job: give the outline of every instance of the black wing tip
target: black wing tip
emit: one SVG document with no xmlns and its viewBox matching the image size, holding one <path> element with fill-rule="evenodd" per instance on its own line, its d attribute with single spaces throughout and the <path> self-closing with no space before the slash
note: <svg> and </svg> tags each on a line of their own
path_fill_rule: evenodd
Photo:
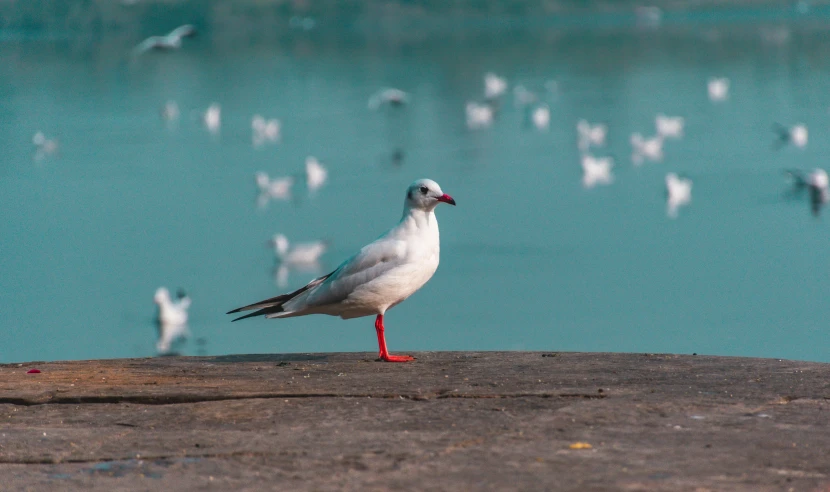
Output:
<svg viewBox="0 0 830 492">
<path fill-rule="evenodd" d="M 237 308 L 230 311 L 226 312 L 226 314 L 231 314 L 240 312 L 243 309 L 241 308 Z"/>
</svg>

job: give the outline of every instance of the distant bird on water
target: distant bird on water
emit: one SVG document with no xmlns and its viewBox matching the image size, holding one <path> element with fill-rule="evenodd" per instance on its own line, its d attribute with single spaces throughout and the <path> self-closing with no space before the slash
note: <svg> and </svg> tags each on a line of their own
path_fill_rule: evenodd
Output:
<svg viewBox="0 0 830 492">
<path fill-rule="evenodd" d="M 583 119 L 578 121 L 576 126 L 577 132 L 578 146 L 581 152 L 586 152 L 592 146 L 604 146 L 605 144 L 608 131 L 607 125 L 601 123 L 593 125 L 586 120 Z"/>
<path fill-rule="evenodd" d="M 730 86 L 730 80 L 727 78 L 720 77 L 722 78 L 710 78 L 707 84 L 709 99 L 713 102 L 720 102 L 725 100 L 728 98 Z"/>
<path fill-rule="evenodd" d="M 308 156 L 305 161 L 306 185 L 310 193 L 314 193 L 325 184 L 328 174 L 327 170 L 315 156 Z"/>
<path fill-rule="evenodd" d="M 473 130 L 487 128 L 493 123 L 495 112 L 494 108 L 488 104 L 482 104 L 474 102 L 468 102 L 465 108 L 467 127 Z"/>
<path fill-rule="evenodd" d="M 40 131 L 35 133 L 32 139 L 32 143 L 35 145 L 36 149 L 34 157 L 35 161 L 40 161 L 47 157 L 57 153 L 59 145 L 56 139 L 49 139 Z"/>
<path fill-rule="evenodd" d="M 814 216 L 818 216 L 822 208 L 830 199 L 830 178 L 825 170 L 818 168 L 809 173 L 798 170 L 785 170 L 785 173 L 789 175 L 793 180 L 795 191 L 799 191 L 807 188 L 810 193 L 810 198 L 811 210 Z"/>
<path fill-rule="evenodd" d="M 791 144 L 799 148 L 805 148 L 808 142 L 808 130 L 805 124 L 797 124 L 790 128 L 789 128 L 777 123 L 773 125 L 773 130 L 779 137 L 775 144 L 775 148 L 777 149 L 787 144 Z"/>
<path fill-rule="evenodd" d="M 281 122 L 277 119 L 266 120 L 262 115 L 253 115 L 251 126 L 252 130 L 252 144 L 257 147 L 269 142 L 274 143 L 279 141 L 281 136 Z"/>
<path fill-rule="evenodd" d="M 154 302 L 158 308 L 157 322 L 159 330 L 159 338 L 156 345 L 157 352 L 162 355 L 169 353 L 173 344 L 178 340 L 187 337 L 189 332 L 187 327 L 188 317 L 188 311 L 191 304 L 191 300 L 182 289 L 178 291 L 176 300 L 171 299 L 169 291 L 164 287 L 159 287 L 154 296 Z"/>
<path fill-rule="evenodd" d="M 281 234 L 276 234 L 268 244 L 274 247 L 274 251 L 278 262 L 275 275 L 277 285 L 282 288 L 287 286 L 289 273 L 293 270 L 319 273 L 321 267 L 320 258 L 328 249 L 328 243 L 325 241 L 316 241 L 291 245 L 285 235 Z"/>
<path fill-rule="evenodd" d="M 290 176 L 272 179 L 264 172 L 257 172 L 255 176 L 255 181 L 260 193 L 257 202 L 260 207 L 266 206 L 271 199 L 280 200 L 287 200 L 291 199 L 292 195 L 291 191 L 295 180 Z"/>
<path fill-rule="evenodd" d="M 437 183 L 428 179 L 420 179 L 409 186 L 406 192 L 403 215 L 398 224 L 374 242 L 366 246 L 331 273 L 318 278 L 296 291 L 232 310 L 228 314 L 251 310 L 257 310 L 234 320 L 257 316 L 276 318 L 300 316 L 311 314 L 326 314 L 347 319 L 374 315 L 380 360 L 390 362 L 406 362 L 415 359 L 410 356 L 397 356 L 389 354 L 385 339 L 384 316 L 387 310 L 405 300 L 424 285 L 433 275 L 439 265 L 439 233 L 434 208 L 441 203 L 455 204 L 454 199 L 443 192 Z"/>
<path fill-rule="evenodd" d="M 581 164 L 583 171 L 583 186 L 590 189 L 599 184 L 607 185 L 612 183 L 614 178 L 612 172 L 614 163 L 612 157 L 595 157 L 589 154 L 584 154 L 581 158 Z"/>
<path fill-rule="evenodd" d="M 493 100 L 501 97 L 507 90 L 508 84 L 506 79 L 493 73 L 487 73 L 484 78 L 485 94 L 484 93 L 486 100 Z"/>
<path fill-rule="evenodd" d="M 641 165 L 645 159 L 656 162 L 663 160 L 663 147 L 664 137 L 659 134 L 653 137 L 645 139 L 640 133 L 635 133 L 631 135 L 630 140 L 632 147 L 632 162 L 636 165 Z"/>
<path fill-rule="evenodd" d="M 221 125 L 221 106 L 217 103 L 212 103 L 202 115 L 202 119 L 203 123 L 210 133 L 215 134 L 219 132 Z"/>
<path fill-rule="evenodd" d="M 531 120 L 534 126 L 539 130 L 547 130 L 549 126 L 550 122 L 550 108 L 546 104 L 542 104 L 533 109 L 531 113 Z"/>
<path fill-rule="evenodd" d="M 691 202 L 692 184 L 692 180 L 688 178 L 682 178 L 674 173 L 668 173 L 665 178 L 667 206 L 667 214 L 669 218 L 677 218 L 679 208 L 688 204 Z"/>
<path fill-rule="evenodd" d="M 178 27 L 166 35 L 162 36 L 151 36 L 143 41 L 133 49 L 133 55 L 137 56 L 151 50 L 171 50 L 180 48 L 182 44 L 182 39 L 186 37 L 191 37 L 195 35 L 197 31 L 193 25 L 188 24 Z"/>
<path fill-rule="evenodd" d="M 672 117 L 661 114 L 655 116 L 655 126 L 657 134 L 665 138 L 679 138 L 683 136 L 685 122 L 685 118 L 678 116 Z"/>
<path fill-rule="evenodd" d="M 370 97 L 368 104 L 369 109 L 376 110 L 382 105 L 387 105 L 397 107 L 403 106 L 409 102 L 409 95 L 405 92 L 399 89 L 392 88 L 388 88 L 380 91 Z"/>
</svg>

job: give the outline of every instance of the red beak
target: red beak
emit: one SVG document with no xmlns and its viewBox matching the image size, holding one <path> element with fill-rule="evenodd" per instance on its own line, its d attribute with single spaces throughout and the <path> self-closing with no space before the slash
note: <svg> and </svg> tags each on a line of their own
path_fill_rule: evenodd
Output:
<svg viewBox="0 0 830 492">
<path fill-rule="evenodd" d="M 436 199 L 438 200 L 438 201 L 450 204 L 451 205 L 455 206 L 456 204 L 455 200 L 450 196 L 448 194 L 444 194 Z"/>
</svg>

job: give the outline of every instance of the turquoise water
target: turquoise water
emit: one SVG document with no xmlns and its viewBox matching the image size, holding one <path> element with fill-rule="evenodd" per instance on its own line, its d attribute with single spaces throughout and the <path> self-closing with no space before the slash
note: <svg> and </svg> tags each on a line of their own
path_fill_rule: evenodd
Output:
<svg viewBox="0 0 830 492">
<path fill-rule="evenodd" d="M 146 356 L 155 354 L 153 293 L 158 286 L 184 287 L 193 299 L 189 340 L 180 348 L 183 354 L 377 350 L 372 320 L 314 317 L 232 323 L 224 311 L 280 293 L 273 279 L 274 257 L 264 242 L 278 231 L 295 240 L 330 239 L 322 274 L 399 220 L 405 187 L 416 178 L 433 177 L 459 204 L 437 209 L 442 237 L 442 263 L 430 284 L 386 316 L 390 351 L 491 349 L 664 352 L 741 355 L 829 361 L 825 330 L 829 319 L 828 216 L 812 217 L 805 199 L 789 199 L 782 169 L 826 166 L 830 101 L 828 43 L 819 18 L 799 22 L 790 11 L 731 13 L 723 24 L 701 13 L 686 19 L 667 13 L 663 27 L 638 27 L 635 21 L 580 15 L 573 21 L 514 16 L 509 24 L 472 21 L 456 26 L 440 21 L 396 30 L 357 20 L 342 26 L 322 21 L 307 32 L 277 21 L 278 31 L 240 22 L 209 23 L 215 10 L 196 14 L 203 32 L 174 53 L 150 53 L 132 62 L 128 51 L 146 36 L 165 32 L 190 19 L 175 15 L 142 21 L 129 30 L 89 33 L 45 27 L 0 30 L 0 326 L 0 362 Z M 464 103 L 482 99 L 482 76 L 490 70 L 545 95 L 552 111 L 549 131 L 534 130 L 508 93 L 492 128 L 472 132 L 465 127 Z M 315 155 L 329 168 L 330 180 L 314 197 L 295 187 L 296 200 L 257 208 L 254 173 L 261 170 L 275 176 L 300 173 L 306 155 Z M 575 126 L 580 118 L 609 124 L 609 146 L 594 153 L 616 157 L 613 185 L 583 189 Z M 685 138 L 666 142 L 664 162 L 635 167 L 630 163 L 630 133 L 653 134 L 655 114 L 661 112 L 686 117 Z M 663 178 L 671 170 L 694 179 L 693 202 L 674 221 L 666 217 Z M 283 121 L 281 144 L 252 147 L 250 119 L 256 113 Z M 808 147 L 773 149 L 772 123 L 809 125 Z M 384 86 L 410 91 L 413 103 L 399 110 L 368 111 L 368 97 Z M 707 99 L 706 80 L 713 75 L 731 78 L 730 100 L 716 105 Z M 221 134 L 207 133 L 196 115 L 214 101 L 223 105 Z M 59 152 L 36 162 L 31 139 L 38 129 L 59 141 Z M 167 99 L 177 100 L 183 116 L 170 128 L 158 114 Z M 295 271 L 288 288 L 300 286 L 315 274 Z M 547 80 L 557 81 L 556 94 L 543 92 Z M 397 166 L 390 156 L 400 148 L 405 158 Z"/>
</svg>

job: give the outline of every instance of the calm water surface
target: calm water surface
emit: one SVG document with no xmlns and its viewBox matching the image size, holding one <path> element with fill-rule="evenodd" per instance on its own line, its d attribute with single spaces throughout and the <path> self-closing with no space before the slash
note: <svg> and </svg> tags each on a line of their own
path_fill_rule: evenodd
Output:
<svg viewBox="0 0 830 492">
<path fill-rule="evenodd" d="M 274 257 L 264 242 L 278 231 L 295 240 L 329 239 L 333 247 L 324 257 L 324 273 L 398 221 L 406 186 L 416 178 L 433 177 L 459 204 L 437 209 L 442 235 L 442 264 L 430 284 L 386 316 L 390 350 L 549 350 L 674 352 L 830 360 L 826 342 L 830 308 L 829 217 L 812 218 L 805 200 L 789 200 L 782 169 L 824 167 L 830 150 L 830 65 L 823 33 L 774 17 L 703 26 L 677 21 L 656 29 L 592 25 L 590 17 L 570 29 L 470 24 L 401 39 L 356 23 L 345 27 L 322 23 L 309 32 L 285 29 L 274 37 L 239 27 L 210 26 L 176 53 L 151 53 L 131 63 L 128 50 L 146 35 L 164 33 L 187 18 L 144 22 L 131 32 L 90 38 L 74 32 L 5 31 L 0 46 L 0 361 L 149 356 L 155 351 L 153 291 L 161 285 L 186 288 L 194 300 L 185 354 L 377 350 L 371 319 L 315 317 L 230 323 L 226 310 L 279 293 L 273 277 Z M 483 73 L 494 71 L 543 94 L 544 81 L 557 80 L 559 92 L 545 95 L 553 111 L 549 131 L 536 131 L 508 96 L 492 129 L 469 132 L 464 119 L 465 101 L 481 99 Z M 330 181 L 313 197 L 296 187 L 297 200 L 257 208 L 253 174 L 261 170 L 275 176 L 298 174 L 307 155 L 315 155 L 330 169 Z M 580 117 L 609 124 L 609 145 L 595 154 L 616 156 L 614 184 L 587 190 L 582 187 L 575 126 Z M 657 112 L 685 116 L 686 137 L 666 144 L 665 162 L 635 168 L 630 161 L 629 134 L 651 134 Z M 663 177 L 672 170 L 694 179 L 694 200 L 674 221 L 665 216 Z M 282 144 L 253 148 L 249 122 L 256 113 L 283 121 Z M 773 150 L 772 122 L 809 125 L 809 147 Z M 387 85 L 410 91 L 413 104 L 401 110 L 368 111 L 367 98 Z M 38 129 L 60 141 L 60 154 L 35 163 L 31 138 Z M 202 127 L 197 114 L 215 100 L 224 109 L 221 133 L 214 137 Z M 708 101 L 705 84 L 710 75 L 732 80 L 731 99 L 719 105 Z M 162 122 L 158 111 L 168 98 L 177 101 L 183 116 L 173 128 Z M 303 271 L 291 274 L 289 288 L 298 287 L 316 275 Z M 396 148 L 405 152 L 401 166 L 391 163 Z"/>
</svg>

